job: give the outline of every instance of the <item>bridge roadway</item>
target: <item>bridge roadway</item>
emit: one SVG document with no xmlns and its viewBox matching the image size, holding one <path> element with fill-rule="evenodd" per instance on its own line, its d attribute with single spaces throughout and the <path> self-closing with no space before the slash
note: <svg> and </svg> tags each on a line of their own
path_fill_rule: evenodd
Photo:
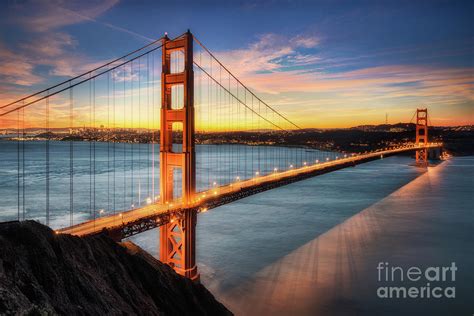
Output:
<svg viewBox="0 0 474 316">
<path fill-rule="evenodd" d="M 356 155 L 351 155 L 334 160 L 310 164 L 302 167 L 281 172 L 277 171 L 267 175 L 258 175 L 252 179 L 237 181 L 227 185 L 214 188 L 204 192 L 196 193 L 195 199 L 192 203 L 185 205 L 179 200 L 167 204 L 155 203 L 146 206 L 112 215 L 107 215 L 72 226 L 57 230 L 56 233 L 62 233 L 80 236 L 93 235 L 103 232 L 109 234 L 116 241 L 162 225 L 170 221 L 178 220 L 186 209 L 195 209 L 199 212 L 204 212 L 208 210 L 254 194 L 311 177 L 374 160 L 406 152 L 415 151 L 424 148 L 410 145 Z M 430 143 L 425 147 L 431 149 L 443 147 L 438 143 Z"/>
</svg>

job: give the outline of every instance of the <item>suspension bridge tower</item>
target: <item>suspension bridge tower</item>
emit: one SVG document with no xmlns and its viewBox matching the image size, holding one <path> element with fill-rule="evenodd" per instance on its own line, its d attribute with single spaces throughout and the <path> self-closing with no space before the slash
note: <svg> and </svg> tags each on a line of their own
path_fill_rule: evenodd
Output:
<svg viewBox="0 0 474 316">
<path fill-rule="evenodd" d="M 174 173 L 177 169 L 181 171 L 181 198 L 184 205 L 191 203 L 195 193 L 195 151 L 194 102 L 193 43 L 193 35 L 189 31 L 182 36 L 171 41 L 166 35 L 163 40 L 162 53 L 162 76 L 161 80 L 162 98 L 160 133 L 160 197 L 163 204 L 173 202 Z M 196 229 L 196 221 L 197 217 L 196 210 L 186 209 L 182 217 L 171 220 L 168 224 L 161 226 L 160 231 L 160 260 L 174 268 L 176 272 L 193 280 L 199 280 L 195 257 Z M 173 135 L 182 132 L 182 146 L 180 150 L 173 150 Z M 178 124 L 183 126 L 180 130 L 174 132 L 172 128 Z"/>
<path fill-rule="evenodd" d="M 428 150 L 426 147 L 428 144 L 428 114 L 427 107 L 423 109 L 417 109 L 416 116 L 416 145 L 424 148 L 416 151 L 416 165 L 427 166 L 428 164 Z"/>
</svg>

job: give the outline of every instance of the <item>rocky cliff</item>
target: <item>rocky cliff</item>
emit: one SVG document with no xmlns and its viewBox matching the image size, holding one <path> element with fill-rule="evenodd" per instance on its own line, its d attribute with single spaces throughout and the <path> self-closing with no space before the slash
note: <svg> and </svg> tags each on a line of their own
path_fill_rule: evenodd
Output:
<svg viewBox="0 0 474 316">
<path fill-rule="evenodd" d="M 82 238 L 66 235 L 57 235 L 49 228 L 33 221 L 0 223 L 0 314 L 49 314 L 92 315 L 104 314 L 121 315 L 225 315 L 231 314 L 203 285 L 194 283 L 176 274 L 172 269 L 155 259 L 137 246 L 129 242 L 118 244 L 105 236 L 98 236 Z"/>
</svg>

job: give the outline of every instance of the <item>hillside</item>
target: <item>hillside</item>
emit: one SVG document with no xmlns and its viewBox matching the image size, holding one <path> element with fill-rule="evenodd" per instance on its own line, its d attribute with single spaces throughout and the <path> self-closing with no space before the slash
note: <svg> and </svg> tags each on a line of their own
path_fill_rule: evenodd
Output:
<svg viewBox="0 0 474 316">
<path fill-rule="evenodd" d="M 145 315 L 227 315 L 231 314 L 203 285 L 194 283 L 176 274 L 172 269 L 158 261 L 135 245 L 129 242 L 120 245 L 105 236 L 100 236 L 81 238 L 68 235 L 57 235 L 49 228 L 33 221 L 0 223 L 0 314 L 46 314 L 97 315 L 102 314 Z"/>
</svg>

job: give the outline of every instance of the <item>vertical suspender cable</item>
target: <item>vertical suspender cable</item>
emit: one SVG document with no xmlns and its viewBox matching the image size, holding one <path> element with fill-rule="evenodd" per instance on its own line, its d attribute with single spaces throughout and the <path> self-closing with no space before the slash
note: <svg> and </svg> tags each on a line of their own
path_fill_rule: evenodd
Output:
<svg viewBox="0 0 474 316">
<path fill-rule="evenodd" d="M 134 91 L 133 82 L 134 74 L 133 65 L 134 61 L 133 60 L 130 62 L 131 80 L 131 132 L 134 136 L 135 135 L 134 126 L 134 120 L 133 116 L 134 112 Z M 135 141 L 133 138 L 131 141 L 131 207 L 133 210 L 134 206 L 134 191 L 135 193 L 134 186 L 134 147 Z"/>
<path fill-rule="evenodd" d="M 22 129 L 23 127 L 22 135 L 23 133 L 22 140 L 22 202 L 23 200 L 22 207 L 22 219 L 25 220 L 25 210 L 26 206 L 25 199 L 26 201 L 25 194 L 25 142 L 26 138 L 25 129 L 25 108 L 23 108 L 22 111 Z"/>
<path fill-rule="evenodd" d="M 146 138 L 149 143 L 147 146 L 147 156 L 146 161 L 148 162 L 150 158 L 151 153 L 150 152 L 150 143 L 152 146 L 152 141 L 148 140 L 148 136 L 150 132 L 150 102 L 149 104 L 150 97 L 149 88 L 150 84 L 149 63 L 149 54 L 147 54 L 147 107 L 147 134 Z M 147 169 L 148 173 L 147 178 L 147 190 L 148 198 L 152 198 L 150 182 L 151 179 L 150 168 L 149 164 L 147 162 Z"/>
<path fill-rule="evenodd" d="M 115 117 L 116 119 L 116 90 L 115 85 L 117 72 L 116 74 L 115 70 L 112 76 L 113 95 L 112 110 L 113 120 L 112 118 L 113 124 L 112 122 L 113 128 L 113 141 L 112 145 L 113 155 L 113 203 L 112 201 L 114 215 L 115 215 L 116 207 L 116 143 L 118 135 L 118 130 L 117 132 Z"/>
<path fill-rule="evenodd" d="M 111 138 L 110 125 L 110 72 L 108 72 L 107 75 L 107 137 L 107 190 L 107 211 L 109 214 L 110 210 L 110 142 Z M 95 218 L 95 211 L 94 213 L 94 220 Z"/>
<path fill-rule="evenodd" d="M 73 118 L 73 88 L 71 87 L 69 91 L 69 95 L 70 117 L 70 138 L 69 142 L 70 158 L 70 226 L 73 226 L 74 220 L 73 222 L 74 206 L 74 192 L 73 169 L 73 157 L 74 159 L 73 152 L 74 148 L 73 143 L 73 123 L 74 125 Z"/>
<path fill-rule="evenodd" d="M 92 137 L 91 132 L 92 134 L 92 90 L 91 86 L 92 82 L 90 78 L 91 77 L 91 73 L 89 73 L 89 126 L 89 213 L 92 214 Z"/>
<path fill-rule="evenodd" d="M 21 162 L 20 153 L 20 111 L 17 111 L 17 162 L 17 171 L 18 169 L 17 178 L 17 198 L 18 202 L 17 219 L 19 222 L 20 218 L 20 204 L 21 206 L 20 199 L 20 187 L 21 183 L 20 168 L 20 160 Z"/>
<path fill-rule="evenodd" d="M 92 130 L 94 134 L 93 141 L 93 204 L 92 211 L 94 214 L 96 207 L 96 142 L 97 132 L 95 124 L 96 116 L 96 82 L 94 77 L 93 82 L 93 123 Z"/>
<path fill-rule="evenodd" d="M 50 177 L 50 138 L 49 115 L 49 98 L 47 98 L 46 101 L 46 225 L 49 226 L 50 218 Z M 47 94 L 49 94 L 49 90 L 47 90 Z"/>
<path fill-rule="evenodd" d="M 123 193 L 123 211 L 127 210 L 126 202 L 127 198 L 126 174 L 126 165 L 127 167 L 126 158 L 126 139 L 123 139 Z M 124 64 L 122 68 L 123 70 L 123 92 L 122 96 L 123 100 L 123 127 L 124 131 L 128 131 L 125 137 L 128 137 L 129 133 L 129 130 L 127 130 L 126 125 L 126 116 L 127 118 L 126 111 L 126 69 Z"/>
</svg>

